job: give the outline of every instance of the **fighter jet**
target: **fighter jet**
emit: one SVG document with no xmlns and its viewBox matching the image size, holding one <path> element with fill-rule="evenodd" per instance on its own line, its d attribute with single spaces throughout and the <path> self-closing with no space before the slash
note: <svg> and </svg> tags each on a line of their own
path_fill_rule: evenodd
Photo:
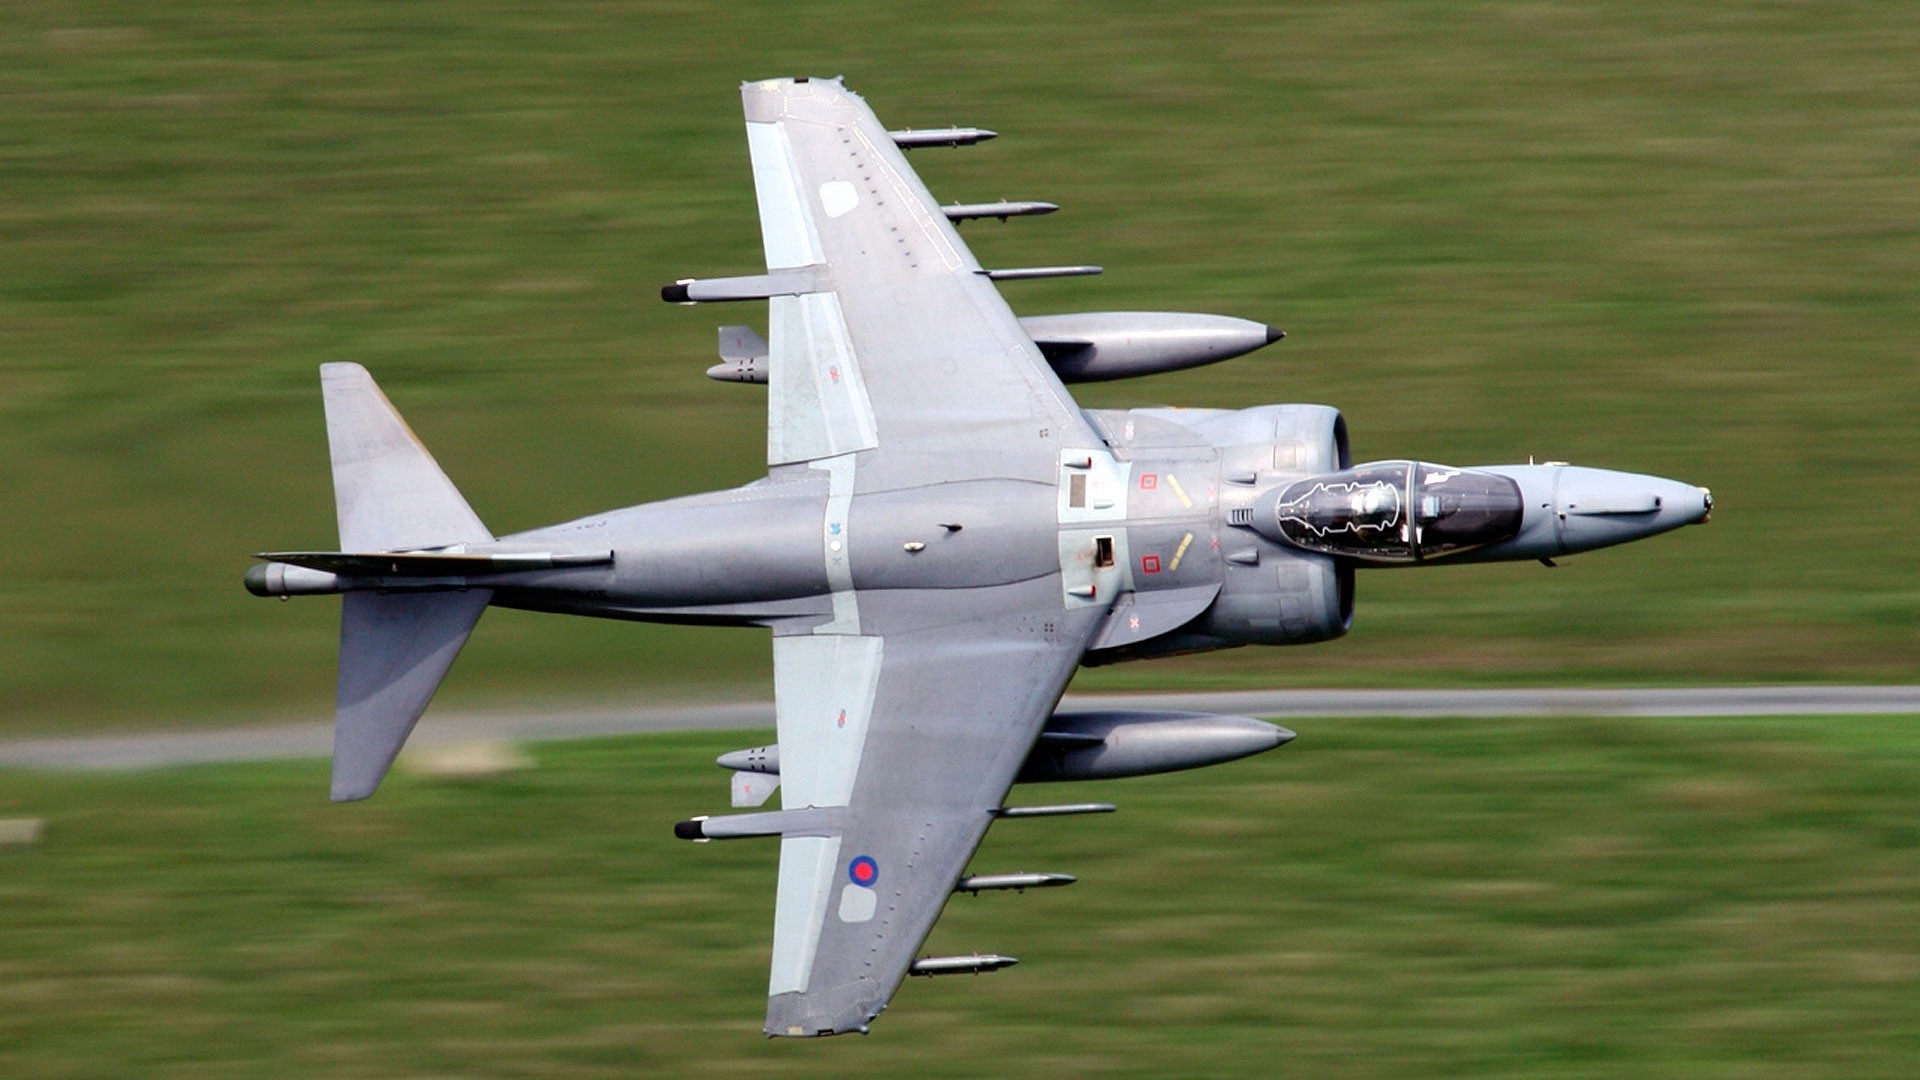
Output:
<svg viewBox="0 0 1920 1080">
<path fill-rule="evenodd" d="M 1001 955 L 917 956 L 951 893 L 1066 885 L 1066 873 L 969 873 L 983 834 L 998 820 L 1111 810 L 1110 804 L 1007 805 L 1013 783 L 1130 776 L 1212 764 L 1277 747 L 1293 733 L 1253 718 L 1153 712 L 1055 712 L 1077 667 L 1230 647 L 1325 642 L 1349 631 L 1360 568 L 1554 558 L 1705 522 L 1713 504 L 1706 489 L 1666 479 L 1552 463 L 1458 468 L 1408 459 L 1354 464 L 1342 415 L 1328 405 L 1286 404 L 1243 409 L 1082 410 L 1063 384 L 1180 369 L 1265 347 L 1282 336 L 1262 323 L 1206 315 L 1110 312 L 1016 318 L 995 282 L 1098 271 L 1091 267 L 983 269 L 956 231 L 956 221 L 1051 211 L 1045 202 L 939 205 L 907 162 L 905 149 L 981 142 L 993 133 L 970 127 L 891 132 L 837 78 L 750 82 L 741 89 L 764 248 L 763 273 L 676 281 L 662 295 L 676 303 L 765 302 L 768 333 L 726 326 L 715 378 L 766 385 L 768 475 L 743 487 L 634 506 L 498 538 L 483 524 L 361 366 L 335 362 L 320 369 L 339 525 L 339 550 L 262 553 L 245 582 L 259 596 L 343 594 L 332 798 L 370 797 L 488 605 L 607 618 L 757 627 L 771 630 L 778 744 L 724 755 L 739 812 L 692 817 L 674 828 L 682 839 L 778 838 L 779 854 L 765 1033 L 776 1037 L 865 1032 L 908 975 L 990 971 L 1015 962 Z M 753 811 L 779 787 L 780 809 Z"/>
</svg>

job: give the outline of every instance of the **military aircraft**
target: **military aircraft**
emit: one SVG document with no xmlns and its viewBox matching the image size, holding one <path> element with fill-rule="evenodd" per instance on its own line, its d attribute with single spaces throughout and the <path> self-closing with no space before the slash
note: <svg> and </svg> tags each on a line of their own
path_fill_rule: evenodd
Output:
<svg viewBox="0 0 1920 1080">
<path fill-rule="evenodd" d="M 986 971 L 1015 962 L 997 954 L 915 957 L 951 893 L 1065 885 L 1067 874 L 968 874 L 987 827 L 1001 819 L 1112 810 L 1110 804 L 1005 805 L 1013 782 L 1133 776 L 1221 762 L 1278 746 L 1293 734 L 1256 719 L 1183 713 L 1054 711 L 1078 666 L 1253 644 L 1297 644 L 1338 638 L 1351 626 L 1357 568 L 1557 557 L 1649 536 L 1708 518 L 1710 493 L 1672 480 L 1551 463 L 1456 468 L 1407 459 L 1353 464 L 1342 414 L 1321 404 L 1215 409 L 1082 410 L 1062 384 L 1172 370 L 1248 352 L 1282 336 L 1248 320 L 1174 313 L 1093 313 L 1016 318 L 996 281 L 1097 272 L 1093 267 L 983 269 L 956 232 L 956 221 L 1051 211 L 1035 201 L 940 206 L 921 184 L 903 150 L 983 141 L 994 133 L 969 127 L 890 132 L 837 78 L 750 82 L 741 89 L 764 247 L 765 273 L 678 281 L 662 290 L 669 302 L 766 301 L 769 333 L 726 326 L 714 378 L 767 385 L 767 476 L 742 487 L 621 509 L 499 538 L 486 528 L 361 366 L 335 362 L 320 369 L 339 525 L 339 550 L 263 553 L 245 581 L 260 596 L 343 593 L 332 798 L 371 796 L 486 606 L 625 619 L 770 628 L 778 744 L 727 754 L 735 806 L 760 806 L 779 785 L 782 809 L 696 817 L 675 826 L 682 839 L 780 838 L 766 1034 L 787 1037 L 865 1031 L 907 975 Z"/>
</svg>

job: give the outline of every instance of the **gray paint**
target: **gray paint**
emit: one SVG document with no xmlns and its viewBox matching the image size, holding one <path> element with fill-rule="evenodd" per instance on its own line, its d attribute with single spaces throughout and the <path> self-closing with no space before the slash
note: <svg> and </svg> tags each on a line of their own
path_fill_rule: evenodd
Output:
<svg viewBox="0 0 1920 1080">
<path fill-rule="evenodd" d="M 1278 745 L 1288 733 L 1245 717 L 1054 713 L 1077 665 L 1252 643 L 1299 644 L 1344 634 L 1352 620 L 1353 566 L 1256 527 L 1255 511 L 1275 489 L 1349 464 L 1344 421 L 1327 406 L 1083 412 L 991 279 L 1088 271 L 1073 266 L 1010 274 L 983 270 L 897 145 L 972 142 L 979 131 L 899 138 L 835 79 L 748 83 L 741 90 L 762 233 L 764 272 L 680 281 L 661 291 L 671 302 L 766 301 L 769 333 L 723 332 L 729 379 L 763 363 L 768 390 L 767 478 L 742 487 L 618 510 L 494 540 L 363 371 L 349 364 L 322 369 L 343 550 L 292 553 L 249 576 L 257 592 L 345 589 L 335 761 L 335 798 L 370 795 L 486 604 L 613 618 L 767 627 L 773 634 L 781 809 L 684 821 L 675 832 L 689 839 L 778 836 L 780 849 L 765 1031 L 775 1036 L 862 1031 L 890 1000 L 990 824 L 1003 817 L 1106 811 L 1111 805 L 1005 809 L 1016 775 L 1126 775 L 1211 763 Z M 1701 489 L 1627 474 L 1504 466 L 1546 513 L 1485 559 L 1614 544 L 1705 517 Z M 1081 376 L 1168 369 L 1263 345 L 1278 335 L 1260 324 L 1209 316 L 1109 313 L 1055 319 L 1038 337 L 1073 346 Z M 931 968 L 976 971 L 999 965 L 961 961 Z"/>
</svg>

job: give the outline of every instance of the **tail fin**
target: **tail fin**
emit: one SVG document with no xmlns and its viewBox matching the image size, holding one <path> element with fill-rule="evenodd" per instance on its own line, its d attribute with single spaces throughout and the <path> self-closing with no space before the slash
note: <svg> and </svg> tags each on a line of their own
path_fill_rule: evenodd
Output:
<svg viewBox="0 0 1920 1080">
<path fill-rule="evenodd" d="M 322 384 L 342 552 L 372 552 L 490 541 L 490 533 L 362 366 L 350 363 L 330 363 L 321 366 Z"/>
<path fill-rule="evenodd" d="M 410 593 L 348 592 L 343 598 L 332 788 L 333 801 L 359 800 L 374 793 L 492 596 L 489 589 Z M 381 552 L 489 541 L 492 536 L 368 374 L 358 364 L 332 363 L 320 368 L 342 551 Z"/>
<path fill-rule="evenodd" d="M 363 799 L 374 793 L 490 600 L 492 590 L 476 589 L 463 591 L 415 593 L 348 592 L 343 599 L 331 796 L 333 802 Z"/>
</svg>

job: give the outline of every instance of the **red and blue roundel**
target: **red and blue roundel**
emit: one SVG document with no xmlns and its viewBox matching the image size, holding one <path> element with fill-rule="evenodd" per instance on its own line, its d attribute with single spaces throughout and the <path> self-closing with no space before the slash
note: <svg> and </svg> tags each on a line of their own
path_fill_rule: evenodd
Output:
<svg viewBox="0 0 1920 1080">
<path fill-rule="evenodd" d="M 853 884 L 870 888 L 876 884 L 878 876 L 878 864 L 871 856 L 862 855 L 852 860 L 848 868 L 848 875 Z"/>
</svg>

